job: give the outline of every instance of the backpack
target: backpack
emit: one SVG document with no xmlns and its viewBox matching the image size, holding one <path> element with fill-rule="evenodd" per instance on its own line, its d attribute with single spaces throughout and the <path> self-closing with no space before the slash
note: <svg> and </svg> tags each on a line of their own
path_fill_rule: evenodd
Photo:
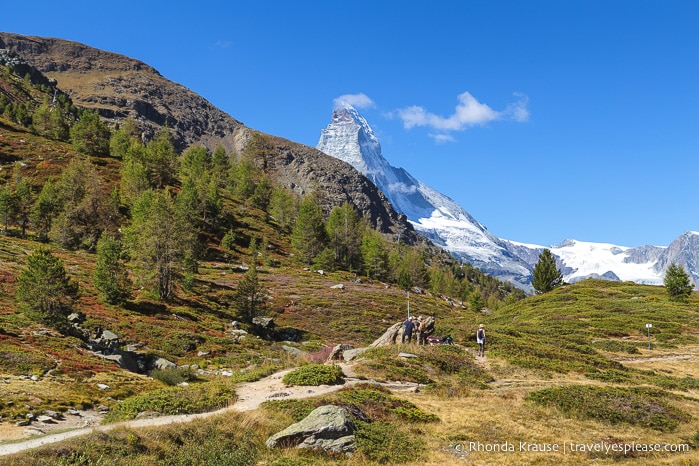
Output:
<svg viewBox="0 0 699 466">
<path fill-rule="evenodd" d="M 484 340 L 485 336 L 484 331 L 483 329 L 479 329 L 477 333 L 477 338 L 480 340 Z"/>
</svg>

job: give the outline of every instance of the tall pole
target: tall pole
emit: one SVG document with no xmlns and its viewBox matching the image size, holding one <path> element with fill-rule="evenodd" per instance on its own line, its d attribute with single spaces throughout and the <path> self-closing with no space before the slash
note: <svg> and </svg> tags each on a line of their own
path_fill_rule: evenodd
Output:
<svg viewBox="0 0 699 466">
<path fill-rule="evenodd" d="M 651 343 L 650 330 L 652 326 L 652 324 L 646 324 L 646 326 L 648 334 L 648 350 L 651 350 Z"/>
<path fill-rule="evenodd" d="M 409 319 L 410 317 L 410 293 L 408 290 L 407 295 L 407 315 Z"/>
</svg>

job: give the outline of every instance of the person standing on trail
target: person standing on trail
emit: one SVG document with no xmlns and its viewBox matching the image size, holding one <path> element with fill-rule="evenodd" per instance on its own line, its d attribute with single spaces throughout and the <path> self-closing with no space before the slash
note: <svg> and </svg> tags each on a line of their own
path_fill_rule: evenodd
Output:
<svg viewBox="0 0 699 466">
<path fill-rule="evenodd" d="M 478 351 L 478 356 L 480 357 L 484 357 L 484 346 L 486 333 L 484 324 L 480 324 L 477 333 L 476 337 L 479 348 Z"/>
<path fill-rule="evenodd" d="M 402 336 L 402 341 L 401 339 L 402 344 L 405 344 L 406 336 L 409 345 L 411 342 L 412 337 L 412 333 L 415 327 L 412 317 L 408 317 L 404 323 L 404 330 Z"/>
</svg>

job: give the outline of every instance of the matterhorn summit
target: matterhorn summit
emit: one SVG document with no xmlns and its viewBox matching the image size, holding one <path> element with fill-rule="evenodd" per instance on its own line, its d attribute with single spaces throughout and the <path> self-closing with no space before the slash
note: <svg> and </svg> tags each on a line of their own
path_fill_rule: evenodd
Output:
<svg viewBox="0 0 699 466">
<path fill-rule="evenodd" d="M 530 292 L 531 271 L 529 265 L 508 251 L 507 246 L 478 222 L 456 202 L 416 179 L 403 169 L 393 167 L 382 155 L 380 143 L 366 120 L 347 102 L 339 102 L 332 111 L 332 122 L 322 131 L 317 147 L 320 151 L 347 162 L 370 179 L 386 196 L 398 212 L 405 214 L 416 230 L 451 253 L 454 257 L 471 264 L 489 274 L 512 283 Z"/>
</svg>

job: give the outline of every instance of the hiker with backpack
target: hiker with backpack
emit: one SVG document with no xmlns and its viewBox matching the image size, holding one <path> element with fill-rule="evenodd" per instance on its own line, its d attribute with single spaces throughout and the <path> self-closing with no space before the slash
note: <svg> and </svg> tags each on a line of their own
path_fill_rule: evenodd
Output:
<svg viewBox="0 0 699 466">
<path fill-rule="evenodd" d="M 410 344 L 412 337 L 412 333 L 415 327 L 415 325 L 413 321 L 413 317 L 408 317 L 403 325 L 404 330 L 403 331 L 401 342 L 404 345 L 407 337 L 408 344 Z"/>
<path fill-rule="evenodd" d="M 478 351 L 478 357 L 484 357 L 484 345 L 486 333 L 485 332 L 485 328 L 484 324 L 480 324 L 477 333 L 476 337 L 479 348 Z"/>
<path fill-rule="evenodd" d="M 417 335 L 418 345 L 427 345 L 427 319 L 419 315 L 417 326 Z"/>
</svg>

